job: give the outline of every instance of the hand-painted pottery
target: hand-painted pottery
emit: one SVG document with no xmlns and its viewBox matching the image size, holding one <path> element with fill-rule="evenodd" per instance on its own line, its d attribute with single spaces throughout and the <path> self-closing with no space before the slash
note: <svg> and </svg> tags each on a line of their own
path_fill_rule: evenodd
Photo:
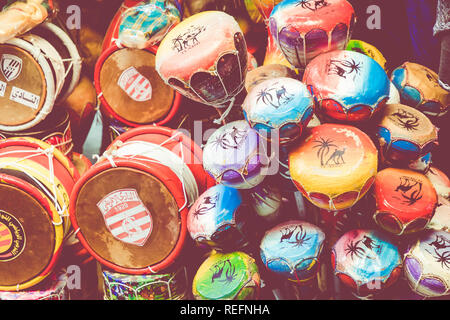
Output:
<svg viewBox="0 0 450 320">
<path fill-rule="evenodd" d="M 441 196 L 445 198 L 450 201 L 450 180 L 444 172 L 433 166 L 431 166 L 429 171 L 426 174 L 427 178 L 430 180 L 439 196 Z"/>
<path fill-rule="evenodd" d="M 450 201 L 441 196 L 438 196 L 438 203 L 433 217 L 429 223 L 426 228 L 428 229 L 439 230 L 437 231 L 442 230 L 448 232 L 450 232 Z"/>
<path fill-rule="evenodd" d="M 270 64 L 268 65 L 264 65 L 254 69 L 254 70 L 248 72 L 246 76 L 245 83 L 245 87 L 248 93 L 257 85 L 262 82 L 269 79 L 284 77 L 291 78 L 295 78 L 295 72 L 289 68 L 284 65 L 278 64 Z"/>
<path fill-rule="evenodd" d="M 382 53 L 374 46 L 368 43 L 361 40 L 355 40 L 353 39 L 348 42 L 346 49 L 347 50 L 358 52 L 366 55 L 370 57 L 380 64 L 380 66 L 385 70 L 386 60 Z"/>
<path fill-rule="evenodd" d="M 223 185 L 217 185 L 210 188 L 199 197 L 189 211 L 187 219 L 187 228 L 192 238 L 197 244 L 207 246 L 218 249 L 239 249 L 247 244 L 248 240 L 245 227 L 249 224 L 248 214 L 249 210 L 244 206 L 241 194 L 239 190 Z"/>
<path fill-rule="evenodd" d="M 315 205 L 321 208 L 334 211 L 348 208 L 354 205 L 369 189 L 375 178 L 378 160 L 376 148 L 370 138 L 362 131 L 352 126 L 336 124 L 324 124 L 311 129 L 310 134 L 295 148 L 289 153 L 289 168 L 292 179 L 304 196 Z"/>
<path fill-rule="evenodd" d="M 382 290 L 387 288 L 397 281 L 401 275 L 402 259 L 397 247 L 383 234 L 377 231 L 358 229 L 345 233 L 335 244 L 332 249 L 331 260 L 334 273 L 344 284 L 352 289 L 358 297 L 366 297 L 378 293 Z"/>
<path fill-rule="evenodd" d="M 310 62 L 306 68 L 303 77 L 303 81 L 314 96 L 317 101 L 317 112 L 338 121 L 359 122 L 370 119 L 372 115 L 381 109 L 389 98 L 390 90 L 390 81 L 384 69 L 373 59 L 363 54 L 356 52 L 344 50 L 334 50 L 320 55 Z"/>
<path fill-rule="evenodd" d="M 271 185 L 267 185 L 263 183 L 250 190 L 250 204 L 258 215 L 268 221 L 272 221 L 278 218 L 280 214 L 280 209 L 282 202 L 282 196 L 280 190 L 276 187 Z"/>
<path fill-rule="evenodd" d="M 424 173 L 427 173 L 429 170 L 431 166 L 432 155 L 431 152 L 430 152 L 419 158 L 418 160 L 410 162 L 407 166 L 409 169 L 417 171 Z"/>
<path fill-rule="evenodd" d="M 127 47 L 141 49 L 158 44 L 162 40 L 169 30 L 181 21 L 181 8 L 177 0 L 146 0 L 139 5 L 128 9 L 122 14 L 121 21 L 119 28 L 119 40 L 121 44 Z"/>
<path fill-rule="evenodd" d="M 106 269 L 102 271 L 104 291 L 104 300 L 185 300 L 188 293 L 188 280 L 186 268 L 183 267 L 174 272 L 145 275 L 133 275 L 117 273 Z"/>
<path fill-rule="evenodd" d="M 258 299 L 261 282 L 258 268 L 253 258 L 242 252 L 234 252 L 225 254 L 219 253 L 214 253 L 203 262 L 194 277 L 192 287 L 193 294 L 196 300 L 253 300 Z"/>
<path fill-rule="evenodd" d="M 338 49 L 343 50 L 346 48 L 352 33 L 353 26 L 356 20 L 354 10 L 351 4 L 345 0 L 325 0 L 321 1 L 309 0 L 286 0 L 275 6 L 272 12 L 269 21 L 270 30 L 278 45 L 288 61 L 297 68 L 304 69 L 307 64 L 314 58 L 322 53 Z"/>
<path fill-rule="evenodd" d="M 437 204 L 437 194 L 431 182 L 423 174 L 411 170 L 394 168 L 388 168 L 378 172 L 374 184 L 374 196 L 376 200 L 376 211 L 373 217 L 377 224 L 383 229 L 391 233 L 398 235 L 407 234 L 423 230 L 432 218 Z"/>
<path fill-rule="evenodd" d="M 447 113 L 450 103 L 450 93 L 441 87 L 438 81 L 438 75 L 432 70 L 422 65 L 410 62 L 405 62 L 404 64 L 394 70 L 391 75 L 391 80 L 400 92 L 401 99 L 401 103 L 410 106 L 419 110 L 425 114 L 431 116 L 440 117 Z"/>
<path fill-rule="evenodd" d="M 217 182 L 232 187 L 239 189 L 249 189 L 254 187 L 263 181 L 265 177 L 265 173 L 268 162 L 265 149 L 256 130 L 252 129 L 248 123 L 244 120 L 238 120 L 227 124 L 216 130 L 209 138 L 203 150 L 203 167 Z"/>
<path fill-rule="evenodd" d="M 273 133 L 277 136 L 280 144 L 291 144 L 299 138 L 311 119 L 314 112 L 314 100 L 305 85 L 297 80 L 289 78 L 274 78 L 262 82 L 254 87 L 252 91 L 248 94 L 242 105 L 244 115 L 250 126 L 266 137 L 271 141 Z"/>
<path fill-rule="evenodd" d="M 325 235 L 323 231 L 315 225 L 302 221 L 290 221 L 276 226 L 265 233 L 260 245 L 260 249 L 261 259 L 267 269 L 292 281 L 301 284 L 315 277 L 318 271 L 319 259 L 325 240 Z"/>
<path fill-rule="evenodd" d="M 421 236 L 413 246 L 409 249 L 404 258 L 404 274 L 411 288 L 414 292 L 426 297 L 442 297 L 450 294 L 450 233 L 443 231 L 436 231 L 430 230 Z"/>
<path fill-rule="evenodd" d="M 386 105 L 377 126 L 377 131 L 376 135 L 378 140 L 379 150 L 383 159 L 392 162 L 409 162 L 417 160 L 432 151 L 438 140 L 438 130 L 424 114 L 414 108 L 400 104 L 393 104 L 391 105 Z"/>
<path fill-rule="evenodd" d="M 221 11 L 205 11 L 189 17 L 177 25 L 168 33 L 159 46 L 156 57 L 156 69 L 163 80 L 186 97 L 201 103 L 223 108 L 225 103 L 230 101 L 243 89 L 248 63 L 247 46 L 241 29 L 233 17 Z"/>
</svg>

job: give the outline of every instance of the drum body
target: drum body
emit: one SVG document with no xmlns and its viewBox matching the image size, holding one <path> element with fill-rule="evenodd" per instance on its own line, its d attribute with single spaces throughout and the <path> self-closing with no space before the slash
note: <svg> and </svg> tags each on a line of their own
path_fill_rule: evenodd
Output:
<svg viewBox="0 0 450 320">
<path fill-rule="evenodd" d="M 390 88 L 390 81 L 382 67 L 371 58 L 363 54 L 356 52 L 344 50 L 337 50 L 322 54 L 309 63 L 303 76 L 303 82 L 307 85 L 311 92 L 315 96 L 317 103 L 317 112 L 334 120 L 353 123 L 365 121 L 370 119 L 374 113 L 381 109 L 389 98 Z"/>
<path fill-rule="evenodd" d="M 282 205 L 282 200 L 281 187 L 272 185 L 267 185 L 263 183 L 250 190 L 250 196 L 249 201 L 255 212 L 261 217 L 267 221 L 273 221 L 279 217 L 281 213 L 280 209 Z"/>
<path fill-rule="evenodd" d="M 234 252 L 230 253 L 214 253 L 204 261 L 198 270 L 193 280 L 192 288 L 195 300 L 254 300 L 258 299 L 261 281 L 258 269 L 254 259 L 242 252 Z"/>
<path fill-rule="evenodd" d="M 446 174 L 439 169 L 433 166 L 431 166 L 429 171 L 426 174 L 427 178 L 430 180 L 439 196 L 445 198 L 450 201 L 450 180 Z"/>
<path fill-rule="evenodd" d="M 314 112 L 314 100 L 305 85 L 297 80 L 289 78 L 276 78 L 267 80 L 255 86 L 253 90 L 246 97 L 242 105 L 244 115 L 250 126 L 256 130 L 268 139 L 272 141 L 272 133 L 279 137 L 279 144 L 293 144 L 301 135 L 311 119 Z"/>
<path fill-rule="evenodd" d="M 437 204 L 437 194 L 432 184 L 423 174 L 405 169 L 388 168 L 378 172 L 374 185 L 374 196 L 376 200 L 376 211 L 373 217 L 377 224 L 383 229 L 393 234 L 400 235 L 416 232 L 423 230 L 430 221 L 434 214 Z"/>
<path fill-rule="evenodd" d="M 94 77 L 96 90 L 100 100 L 103 113 L 111 119 L 115 119 L 127 126 L 132 127 L 154 123 L 161 126 L 171 120 L 178 110 L 181 99 L 181 95 L 165 84 L 155 70 L 155 48 L 138 49 L 122 48 L 113 45 L 102 54 L 97 62 Z"/>
<path fill-rule="evenodd" d="M 441 87 L 438 81 L 438 75 L 432 70 L 424 66 L 410 62 L 405 62 L 404 64 L 392 71 L 391 78 L 392 81 L 400 93 L 401 99 L 401 103 L 417 109 L 427 115 L 434 117 L 439 117 L 444 115 L 447 113 L 450 102 L 450 93 Z"/>
<path fill-rule="evenodd" d="M 319 257 L 322 251 L 325 239 L 325 234 L 321 229 L 309 223 L 302 221 L 290 221 L 276 226 L 266 232 L 260 244 L 260 252 L 262 261 L 269 270 L 300 285 L 305 283 L 316 277 L 319 267 Z"/>
<path fill-rule="evenodd" d="M 313 128 L 302 142 L 289 153 L 289 168 L 292 179 L 297 187 L 309 201 L 320 208 L 333 211 L 346 209 L 354 205 L 370 188 L 376 176 L 378 160 L 376 147 L 368 136 L 360 130 L 352 126 L 333 124 L 324 124 Z"/>
<path fill-rule="evenodd" d="M 379 50 L 374 46 L 368 43 L 361 40 L 355 40 L 353 39 L 348 42 L 346 49 L 347 50 L 358 52 L 366 55 L 370 57 L 374 60 L 379 63 L 382 68 L 385 69 L 386 64 L 386 60 L 385 58 Z"/>
<path fill-rule="evenodd" d="M 291 69 L 281 64 L 270 64 L 268 65 L 264 65 L 256 68 L 252 70 L 247 73 L 245 83 L 245 88 L 249 94 L 253 88 L 260 83 L 266 80 L 280 77 L 295 78 L 295 72 Z"/>
<path fill-rule="evenodd" d="M 232 100 L 243 89 L 248 63 L 247 48 L 243 33 L 235 19 L 226 13 L 218 11 L 206 11 L 194 15 L 184 20 L 170 31 L 160 44 L 156 57 L 156 69 L 161 77 L 166 83 L 185 96 L 200 103 L 217 107 L 224 107 L 225 103 Z M 217 36 L 218 33 L 223 34 L 222 38 Z M 177 60 L 181 63 L 173 63 Z"/>
<path fill-rule="evenodd" d="M 389 287 L 397 281 L 401 275 L 402 259 L 397 247 L 383 234 L 375 231 L 357 229 L 345 233 L 335 244 L 332 249 L 332 266 L 334 273 L 344 284 L 352 289 L 357 297 L 362 298 L 372 296 Z"/>
<path fill-rule="evenodd" d="M 287 0 L 289 1 L 283 1 L 274 8 L 270 16 L 269 23 L 270 31 L 287 60 L 295 67 L 302 69 L 315 57 L 322 53 L 334 50 L 344 50 L 351 36 L 354 24 L 356 20 L 354 10 L 351 4 L 347 0 L 307 1 Z"/>
</svg>

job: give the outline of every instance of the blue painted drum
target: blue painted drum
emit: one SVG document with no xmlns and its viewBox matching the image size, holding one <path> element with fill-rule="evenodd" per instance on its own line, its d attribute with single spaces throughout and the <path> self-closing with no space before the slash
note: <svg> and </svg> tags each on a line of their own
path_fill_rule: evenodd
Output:
<svg viewBox="0 0 450 320">
<path fill-rule="evenodd" d="M 314 278 L 318 272 L 319 258 L 322 251 L 325 239 L 325 233 L 318 227 L 305 221 L 293 220 L 278 225 L 267 231 L 262 240 L 260 246 L 260 251 L 261 259 L 267 269 L 285 278 L 298 284 L 303 284 Z"/>
<path fill-rule="evenodd" d="M 311 94 L 303 83 L 295 79 L 283 77 L 266 80 L 255 86 L 247 96 L 242 105 L 244 116 L 251 126 L 270 140 L 275 130 L 281 144 L 291 144 L 299 138 L 313 116 L 314 110 L 314 101 Z"/>
</svg>

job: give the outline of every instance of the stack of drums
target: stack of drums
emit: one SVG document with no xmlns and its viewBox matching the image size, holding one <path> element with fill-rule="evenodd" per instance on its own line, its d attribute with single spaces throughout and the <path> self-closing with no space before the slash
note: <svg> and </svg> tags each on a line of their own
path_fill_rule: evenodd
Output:
<svg viewBox="0 0 450 320">
<path fill-rule="evenodd" d="M 68 159 L 55 147 L 36 139 L 30 138 L 11 138 L 0 141 L 0 173 L 1 177 L 0 192 L 2 207 L 0 214 L 0 225 L 2 237 L 0 273 L 0 291 L 22 291 L 27 289 L 34 290 L 34 286 L 39 284 L 48 277 L 55 268 L 62 249 L 63 243 L 70 233 L 71 227 L 68 211 L 69 197 L 75 183 L 79 177 L 79 173 Z"/>
<path fill-rule="evenodd" d="M 134 288 L 121 295 L 122 299 L 139 299 L 143 297 L 142 286 L 145 286 L 145 298 L 180 298 L 178 286 L 183 286 L 180 258 L 185 243 L 187 231 L 187 215 L 189 208 L 203 190 L 215 183 L 202 169 L 202 150 L 191 140 L 179 132 L 165 127 L 144 126 L 127 131 L 116 139 L 105 152 L 102 158 L 85 173 L 75 186 L 70 199 L 70 216 L 78 239 L 94 258 L 103 265 L 105 284 L 105 297 L 115 299 L 124 287 Z M 162 282 L 168 284 L 163 295 L 160 288 Z M 166 296 L 167 290 L 172 293 Z"/>
</svg>

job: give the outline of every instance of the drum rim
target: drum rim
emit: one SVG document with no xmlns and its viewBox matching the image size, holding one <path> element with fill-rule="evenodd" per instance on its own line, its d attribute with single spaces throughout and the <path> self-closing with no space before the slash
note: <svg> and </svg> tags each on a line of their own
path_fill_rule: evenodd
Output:
<svg viewBox="0 0 450 320">
<path fill-rule="evenodd" d="M 53 206 L 46 196 L 38 189 L 33 186 L 29 183 L 21 179 L 11 175 L 0 173 L 0 180 L 8 185 L 21 189 L 37 201 L 48 214 L 50 221 L 55 221 L 54 219 L 58 214 Z M 55 245 L 53 255 L 49 260 L 48 265 L 38 274 L 33 278 L 16 286 L 0 286 L 0 291 L 14 291 L 26 289 L 39 283 L 49 275 L 56 265 L 63 245 L 63 230 L 61 230 L 61 238 L 58 246 L 57 233 L 58 233 L 54 228 L 55 238 Z"/>
<path fill-rule="evenodd" d="M 106 267 L 120 273 L 139 275 L 156 273 L 165 269 L 174 263 L 179 256 L 184 246 L 187 236 L 187 216 L 188 210 L 187 205 L 183 210 L 179 211 L 180 225 L 180 230 L 178 240 L 175 245 L 165 258 L 153 265 L 142 268 L 129 268 L 121 266 L 107 260 L 91 248 L 88 242 L 82 233 L 77 220 L 77 205 L 79 192 L 84 185 L 98 174 L 106 170 L 113 168 L 112 164 L 108 161 L 102 161 L 91 167 L 76 183 L 70 195 L 69 213 L 71 222 L 76 234 L 76 236 L 86 250 L 99 262 Z M 164 184 L 164 177 L 161 172 L 156 169 L 142 165 L 139 161 L 131 160 L 122 158 L 118 158 L 113 161 L 118 168 L 129 168 L 144 172 L 153 176 L 162 182 L 166 187 L 177 204 L 178 208 L 182 208 L 184 204 L 182 203 L 184 198 L 183 192 L 179 190 L 172 184 Z M 174 173 L 175 179 L 179 180 Z"/>
<path fill-rule="evenodd" d="M 64 45 L 67 49 L 71 57 L 72 61 L 72 72 L 73 70 L 72 78 L 70 84 L 67 88 L 67 92 L 61 92 L 64 94 L 58 98 L 58 100 L 63 101 L 67 99 L 73 91 L 77 85 L 81 77 L 82 63 L 82 59 L 77 48 L 75 44 L 68 34 L 62 29 L 56 25 L 50 22 L 44 22 L 41 26 L 51 32 L 62 41 Z M 50 44 L 52 43 L 47 40 Z"/>
<path fill-rule="evenodd" d="M 15 132 L 28 129 L 33 127 L 46 118 L 53 108 L 55 100 L 55 81 L 49 64 L 45 58 L 41 55 L 36 53 L 36 49 L 33 45 L 26 41 L 18 38 L 13 38 L 4 43 L 11 46 L 17 47 L 25 51 L 33 57 L 43 71 L 45 84 L 46 84 L 45 93 L 45 100 L 40 109 L 33 120 L 22 124 L 16 125 L 0 125 L 0 130 L 12 132 Z"/>
<path fill-rule="evenodd" d="M 133 127 L 138 127 L 143 125 L 154 124 L 158 126 L 163 125 L 167 123 L 172 120 L 175 115 L 178 111 L 181 104 L 182 96 L 179 92 L 175 90 L 170 86 L 171 89 L 174 90 L 174 97 L 172 101 L 171 107 L 168 113 L 164 117 L 153 122 L 141 124 L 129 121 L 119 115 L 115 112 L 111 106 L 104 97 L 100 82 L 100 72 L 103 66 L 107 59 L 111 55 L 117 51 L 130 48 L 123 47 L 115 43 L 102 53 L 97 61 L 95 66 L 94 77 L 94 83 L 97 94 L 103 108 L 111 115 L 117 120 L 128 126 Z M 155 55 L 156 57 L 157 48 L 156 46 L 142 49 Z"/>
</svg>

